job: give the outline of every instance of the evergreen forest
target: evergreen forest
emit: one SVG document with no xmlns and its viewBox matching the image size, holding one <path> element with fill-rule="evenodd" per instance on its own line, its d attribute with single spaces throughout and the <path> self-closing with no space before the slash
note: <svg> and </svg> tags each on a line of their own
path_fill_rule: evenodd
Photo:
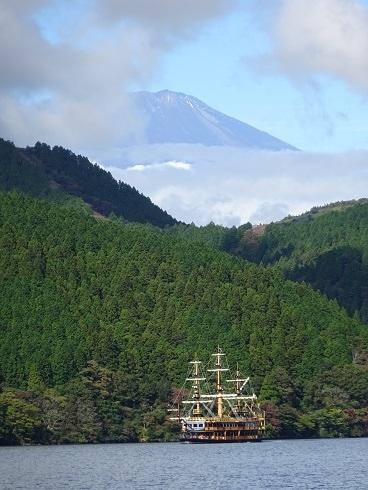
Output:
<svg viewBox="0 0 368 490">
<path fill-rule="evenodd" d="M 286 218 L 282 221 L 265 225 L 253 226 L 249 223 L 236 227 L 229 228 L 212 224 L 202 227 L 179 223 L 167 228 L 167 233 L 174 233 L 184 239 L 198 241 L 261 265 L 274 268 L 282 272 L 286 278 L 300 282 L 305 282 L 331 299 L 335 299 L 352 316 L 357 315 L 364 323 L 368 324 L 368 199 L 361 199 L 357 201 L 340 202 L 321 207 L 317 207 L 300 216 Z"/>
</svg>

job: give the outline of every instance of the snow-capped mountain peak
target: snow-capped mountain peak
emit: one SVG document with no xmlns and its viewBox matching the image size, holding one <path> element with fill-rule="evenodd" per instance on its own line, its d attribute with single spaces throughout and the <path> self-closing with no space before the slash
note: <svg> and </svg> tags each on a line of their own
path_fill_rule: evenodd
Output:
<svg viewBox="0 0 368 490">
<path fill-rule="evenodd" d="M 141 112 L 147 123 L 145 130 L 144 139 L 140 144 L 153 144 L 176 143 L 201 144 L 207 146 L 235 146 L 261 150 L 297 150 L 294 147 L 270 135 L 234 118 L 228 116 L 210 107 L 195 97 L 182 93 L 165 90 L 154 93 L 146 91 L 132 93 L 132 98 L 137 110 Z"/>
</svg>

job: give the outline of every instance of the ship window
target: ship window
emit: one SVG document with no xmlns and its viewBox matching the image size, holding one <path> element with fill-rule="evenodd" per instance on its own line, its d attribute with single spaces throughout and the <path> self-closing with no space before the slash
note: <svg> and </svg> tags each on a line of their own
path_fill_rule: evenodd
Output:
<svg viewBox="0 0 368 490">
<path fill-rule="evenodd" d="M 193 424 L 194 427 L 198 427 L 198 424 Z"/>
</svg>

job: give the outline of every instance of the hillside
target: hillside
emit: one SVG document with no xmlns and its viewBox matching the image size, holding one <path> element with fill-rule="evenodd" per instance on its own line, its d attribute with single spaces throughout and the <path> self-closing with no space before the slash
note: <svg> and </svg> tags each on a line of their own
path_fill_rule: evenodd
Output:
<svg viewBox="0 0 368 490">
<path fill-rule="evenodd" d="M 7 190 L 18 190 L 36 196 L 47 198 L 55 201 L 66 200 L 73 196 L 83 200 L 94 212 L 107 217 L 112 213 L 129 221 L 148 223 L 161 227 L 175 224 L 177 221 L 134 188 L 122 182 L 118 182 L 107 172 L 97 165 L 92 163 L 85 157 L 73 153 L 59 146 L 51 148 L 47 144 L 38 143 L 33 147 L 28 147 L 24 149 L 16 148 L 13 143 L 5 141 L 0 138 L 0 189 Z"/>
<path fill-rule="evenodd" d="M 108 220 L 97 220 L 81 212 L 15 193 L 0 193 L 0 375 L 3 391 L 0 395 L 0 443 L 162 440 L 173 436 L 165 421 L 165 406 L 172 390 L 180 386 L 193 352 L 206 359 L 219 343 L 228 354 L 231 362 L 240 359 L 241 369 L 251 375 L 267 409 L 270 436 L 367 435 L 367 362 L 368 330 L 333 302 L 329 301 L 305 285 L 287 281 L 276 271 L 248 263 L 195 241 L 190 241 L 138 224 L 124 224 Z"/>
<path fill-rule="evenodd" d="M 280 222 L 263 227 L 261 234 L 255 234 L 256 230 L 246 231 L 237 249 L 237 253 L 250 260 L 267 265 L 276 265 L 291 279 L 298 281 L 305 281 L 329 297 L 335 299 L 353 315 L 356 311 L 363 321 L 368 323 L 368 203 L 366 199 L 356 201 L 341 202 L 314 209 L 298 217 L 290 217 Z"/>
<path fill-rule="evenodd" d="M 139 141 L 132 142 L 132 144 L 155 144 L 176 143 L 199 144 L 207 146 L 234 146 L 257 150 L 296 150 L 296 148 L 265 132 L 255 128 L 250 125 L 228 116 L 210 107 L 197 98 L 186 94 L 165 90 L 154 93 L 145 91 L 132 94 L 132 101 L 147 122 L 143 139 Z"/>
</svg>

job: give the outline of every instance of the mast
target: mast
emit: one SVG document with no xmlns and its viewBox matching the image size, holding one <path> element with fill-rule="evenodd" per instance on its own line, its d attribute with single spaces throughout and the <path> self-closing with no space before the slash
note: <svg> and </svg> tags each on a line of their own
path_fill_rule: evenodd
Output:
<svg viewBox="0 0 368 490">
<path fill-rule="evenodd" d="M 240 378 L 241 374 L 239 368 L 239 364 L 237 361 L 237 366 L 236 375 L 235 379 L 230 379 L 226 381 L 230 382 L 234 382 L 235 383 L 236 393 L 236 409 L 238 413 L 240 413 L 242 409 L 242 405 L 241 401 L 245 399 L 252 399 L 252 401 L 254 397 L 248 397 L 250 396 L 245 397 L 242 395 L 242 391 L 244 387 L 248 382 L 250 377 L 246 378 Z"/>
<path fill-rule="evenodd" d="M 223 391 L 221 375 L 222 372 L 228 371 L 228 369 L 222 367 L 222 356 L 226 356 L 225 355 L 218 346 L 218 352 L 211 355 L 215 357 L 215 369 L 208 369 L 209 372 L 216 372 L 216 389 L 217 411 L 217 416 L 222 419 L 223 415 Z"/>
<path fill-rule="evenodd" d="M 235 383 L 236 395 L 236 409 L 238 413 L 241 411 L 242 407 L 241 400 L 245 397 L 242 397 L 242 389 L 247 382 L 248 382 L 249 378 L 245 379 L 240 379 L 239 363 L 237 362 L 236 376 L 235 379 L 230 379 L 226 381 L 230 382 L 234 382 Z M 242 386 L 241 383 L 245 383 Z"/>
<path fill-rule="evenodd" d="M 236 394 L 238 398 L 237 399 L 236 405 L 238 413 L 240 412 L 241 408 L 241 401 L 239 398 L 241 394 L 240 386 L 241 381 L 240 378 L 239 363 L 237 362 L 236 378 L 235 382 L 236 388 Z"/>
<path fill-rule="evenodd" d="M 198 417 L 202 417 L 201 400 L 201 395 L 200 382 L 205 380 L 206 378 L 200 377 L 199 366 L 202 362 L 197 359 L 189 363 L 193 365 L 192 377 L 185 379 L 188 381 L 192 381 L 193 383 L 192 388 L 193 386 L 193 399 L 195 403 L 195 407 L 193 410 L 193 415 Z"/>
</svg>

